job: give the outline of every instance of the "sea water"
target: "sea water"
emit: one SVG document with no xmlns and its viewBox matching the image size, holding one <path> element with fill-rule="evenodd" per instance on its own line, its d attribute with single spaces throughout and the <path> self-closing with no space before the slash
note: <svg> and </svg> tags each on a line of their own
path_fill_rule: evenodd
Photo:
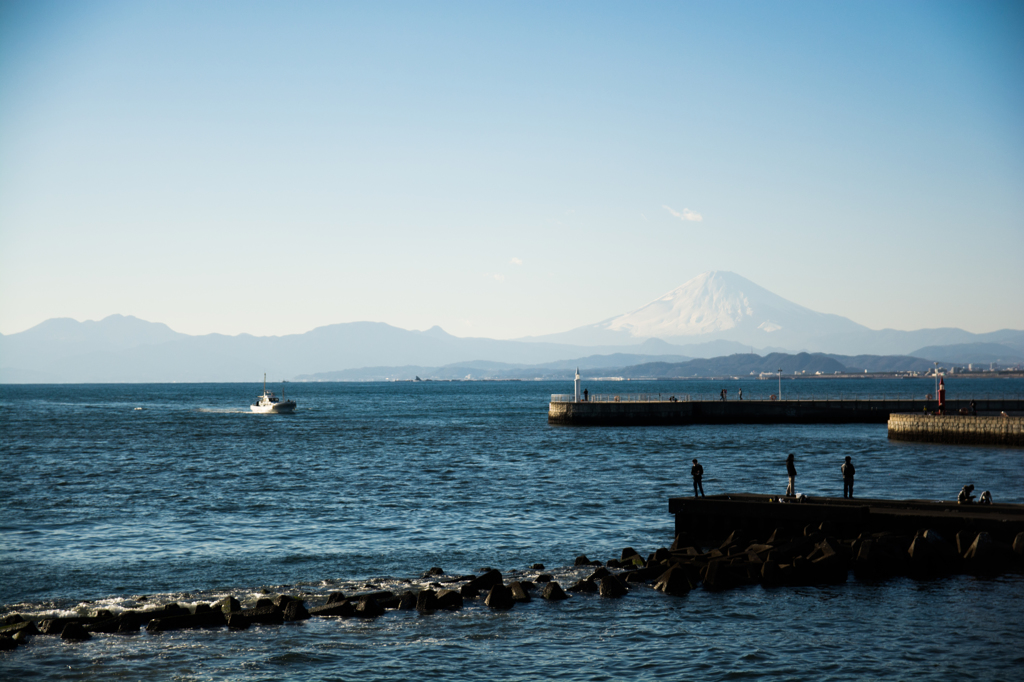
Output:
<svg viewBox="0 0 1024 682">
<path fill-rule="evenodd" d="M 797 492 L 838 496 L 843 489 L 839 467 L 848 454 L 857 466 L 858 496 L 952 500 L 966 482 L 991 491 L 997 502 L 1024 503 L 1024 450 L 890 442 L 884 425 L 597 427 L 551 426 L 545 421 L 549 395 L 571 391 L 571 383 L 523 382 L 289 384 L 287 394 L 299 403 L 295 415 L 256 415 L 247 408 L 261 388 L 254 384 L 4 386 L 0 400 L 0 614 L 64 615 L 176 602 L 185 606 L 233 595 L 249 603 L 261 596 L 288 593 L 315 600 L 331 591 L 402 590 L 426 586 L 424 572 L 436 565 L 452 576 L 496 567 L 508 577 L 534 578 L 538 562 L 565 587 L 592 570 L 572 568 L 578 554 L 605 561 L 629 545 L 646 555 L 674 539 L 668 498 L 691 494 L 690 460 L 697 457 L 705 467 L 704 491 L 779 494 L 786 488 L 785 456 L 796 454 Z M 452 613 L 391 612 L 373 621 L 320 619 L 250 629 L 102 635 L 76 645 L 43 635 L 0 657 L 0 678 L 195 680 L 616 679 L 1024 679 L 1024 577 L 867 581 L 851 578 L 845 585 L 768 589 L 756 585 L 716 594 L 697 589 L 681 599 L 638 587 L 621 601 L 580 594 L 557 604 L 538 599 L 499 614 L 474 601 Z M 808 380 L 783 382 L 783 397 L 923 397 L 935 389 L 931 380 Z M 657 393 L 717 398 L 722 387 L 749 400 L 778 392 L 777 381 L 585 382 L 591 393 Z M 950 397 L 1021 396 L 1024 380 L 960 379 L 948 383 Z"/>
</svg>

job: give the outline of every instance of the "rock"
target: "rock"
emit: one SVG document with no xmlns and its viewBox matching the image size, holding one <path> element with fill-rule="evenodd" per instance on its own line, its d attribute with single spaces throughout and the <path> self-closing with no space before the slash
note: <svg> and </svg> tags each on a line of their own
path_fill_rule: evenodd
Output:
<svg viewBox="0 0 1024 682">
<path fill-rule="evenodd" d="M 653 580 L 657 578 L 666 570 L 664 566 L 652 562 L 650 566 L 646 566 L 626 573 L 625 578 L 626 582 L 632 584 L 645 583 Z"/>
<path fill-rule="evenodd" d="M 234 596 L 228 596 L 214 603 L 213 608 L 217 609 L 226 614 L 241 610 L 241 604 Z"/>
<path fill-rule="evenodd" d="M 574 562 L 574 566 L 576 567 L 590 565 L 590 559 L 585 555 L 580 555 L 575 558 Z"/>
<path fill-rule="evenodd" d="M 670 560 L 671 556 L 671 552 L 665 547 L 661 547 L 656 550 L 654 554 L 654 562 L 664 562 Z"/>
<path fill-rule="evenodd" d="M 191 612 L 188 608 L 179 606 L 176 602 L 167 604 L 161 609 L 149 612 L 152 619 L 153 618 L 177 617 L 191 615 Z"/>
<path fill-rule="evenodd" d="M 625 561 L 629 559 L 634 556 L 639 556 L 639 553 L 635 551 L 632 547 L 625 547 L 621 552 L 620 560 Z"/>
<path fill-rule="evenodd" d="M 513 600 L 521 603 L 530 602 L 531 598 L 521 582 L 515 581 L 508 586 Z"/>
<path fill-rule="evenodd" d="M 719 545 L 719 549 L 723 550 L 724 554 L 726 548 L 733 545 L 743 544 L 747 544 L 744 533 L 740 530 L 733 530 L 724 542 Z"/>
<path fill-rule="evenodd" d="M 226 620 L 229 629 L 236 630 L 245 630 L 249 628 L 251 624 L 250 620 L 239 611 L 227 613 Z"/>
<path fill-rule="evenodd" d="M 976 538 L 967 551 L 964 557 L 966 565 L 972 573 L 981 574 L 996 574 L 1004 572 L 1010 569 L 1014 561 L 1014 551 L 1010 546 L 995 542 L 987 532 L 978 533 Z"/>
<path fill-rule="evenodd" d="M 704 589 L 712 591 L 720 591 L 734 588 L 746 582 L 747 578 L 746 567 L 738 568 L 736 564 L 733 564 L 721 560 L 710 562 L 700 571 Z"/>
<path fill-rule="evenodd" d="M 957 567 L 960 558 L 955 549 L 951 544 L 945 541 L 937 531 L 929 529 L 915 537 L 907 551 L 910 558 L 910 568 L 913 573 L 920 576 L 944 575 L 953 572 Z"/>
<path fill-rule="evenodd" d="M 373 596 L 381 607 L 387 610 L 400 608 L 401 596 L 397 594 L 388 591 L 388 592 L 375 593 Z"/>
<path fill-rule="evenodd" d="M 257 624 L 279 624 L 283 623 L 283 614 L 281 610 L 272 604 L 265 606 L 258 606 L 254 608 L 240 611 L 239 613 L 249 620 L 250 623 Z"/>
<path fill-rule="evenodd" d="M 531 571 L 532 570 L 544 570 L 545 566 L 541 563 L 535 563 L 530 566 Z"/>
<path fill-rule="evenodd" d="M 398 610 L 415 610 L 417 601 L 417 593 L 412 592 L 410 589 L 400 594 Z"/>
<path fill-rule="evenodd" d="M 1024 556 L 1024 532 L 1022 532 L 1017 534 L 1013 542 L 1012 547 L 1013 551 L 1019 556 Z"/>
<path fill-rule="evenodd" d="M 359 618 L 375 618 L 383 615 L 385 611 L 373 595 L 363 595 L 359 600 L 355 607 L 355 616 Z"/>
<path fill-rule="evenodd" d="M 11 637 L 0 637 L 0 651 L 11 651 L 17 648 L 19 642 Z"/>
<path fill-rule="evenodd" d="M 287 603 L 283 610 L 283 621 L 298 621 L 310 619 L 310 615 L 303 602 L 298 600 L 294 600 Z"/>
<path fill-rule="evenodd" d="M 462 608 L 464 604 L 463 598 L 460 592 L 454 590 L 446 589 L 437 594 L 437 608 L 441 610 L 452 611 L 457 610 Z"/>
<path fill-rule="evenodd" d="M 309 615 L 317 617 L 340 617 L 347 618 L 355 616 L 355 606 L 348 600 L 341 600 L 339 601 L 329 602 L 323 605 L 309 608 Z"/>
<path fill-rule="evenodd" d="M 461 588 L 462 595 L 466 598 L 475 598 L 481 592 L 488 592 L 496 585 L 503 584 L 503 578 L 501 572 L 497 570 L 492 569 L 479 576 L 469 582 Z"/>
<path fill-rule="evenodd" d="M 91 639 L 91 634 L 87 632 L 82 624 L 78 622 L 69 622 L 63 629 L 61 633 L 61 639 L 65 641 L 85 641 Z"/>
<path fill-rule="evenodd" d="M 254 608 L 276 607 L 274 600 L 267 598 L 261 598 L 257 600 Z"/>
<path fill-rule="evenodd" d="M 602 567 L 592 573 L 587 579 L 587 580 L 596 582 L 605 577 L 611 574 L 606 568 Z"/>
<path fill-rule="evenodd" d="M 48 635 L 60 635 L 67 624 L 73 622 L 81 622 L 81 618 L 55 618 L 42 620 L 38 626 L 41 634 Z"/>
<path fill-rule="evenodd" d="M 433 567 L 426 571 L 423 575 L 424 578 L 435 576 L 441 576 L 445 575 L 444 570 L 440 567 Z"/>
<path fill-rule="evenodd" d="M 437 593 L 433 590 L 422 590 L 417 594 L 416 609 L 419 613 L 426 615 L 434 613 L 438 608 Z"/>
<path fill-rule="evenodd" d="M 125 634 L 138 632 L 141 627 L 141 618 L 137 612 L 129 611 L 125 611 L 117 616 L 104 620 L 85 625 L 86 630 L 93 633 Z"/>
<path fill-rule="evenodd" d="M 490 590 L 485 600 L 485 604 L 492 609 L 501 610 L 510 610 L 516 603 L 509 588 L 501 584 L 496 584 Z"/>
<path fill-rule="evenodd" d="M 598 587 L 596 583 L 588 579 L 584 579 L 577 582 L 568 588 L 568 592 L 585 593 L 595 593 L 598 591 Z"/>
<path fill-rule="evenodd" d="M 209 610 L 208 611 L 189 615 L 156 618 L 150 621 L 146 627 L 147 632 L 159 632 L 186 629 L 215 628 L 226 625 L 225 615 L 221 611 Z"/>
<path fill-rule="evenodd" d="M 553 576 L 549 574 L 541 574 L 536 578 L 535 582 L 540 583 L 550 582 L 553 580 Z"/>
<path fill-rule="evenodd" d="M 9 625 L 16 624 L 21 622 L 25 622 L 25 618 L 19 614 L 11 614 L 4 617 L 1 625 Z"/>
<path fill-rule="evenodd" d="M 966 554 L 971 545 L 977 537 L 977 532 L 968 530 L 960 530 L 955 537 L 955 541 L 958 554 L 962 557 Z"/>
<path fill-rule="evenodd" d="M 6 625 L 0 627 L 0 637 L 14 637 L 19 634 L 23 638 L 34 635 L 41 634 L 34 622 L 22 620 Z"/>
<path fill-rule="evenodd" d="M 298 601 L 293 597 L 289 595 L 279 595 L 273 600 L 273 604 L 280 608 L 283 612 L 288 604 L 294 601 Z"/>
<path fill-rule="evenodd" d="M 845 583 L 848 578 L 849 568 L 846 559 L 838 553 L 834 553 L 825 554 L 811 561 L 811 580 L 816 584 L 826 583 L 827 584 L 838 584 Z"/>
<path fill-rule="evenodd" d="M 553 581 L 546 582 L 546 584 L 541 593 L 542 598 L 549 601 L 555 601 L 567 599 L 568 596 L 558 583 Z"/>
<path fill-rule="evenodd" d="M 600 579 L 599 588 L 599 593 L 602 598 L 620 598 L 626 595 L 628 592 L 627 586 L 614 575 L 608 575 Z"/>
<path fill-rule="evenodd" d="M 784 575 L 777 562 L 770 560 L 763 563 L 761 567 L 761 582 L 764 587 L 776 587 L 784 584 Z"/>
<path fill-rule="evenodd" d="M 684 570 L 679 566 L 673 566 L 659 576 L 654 583 L 654 589 L 673 596 L 684 596 L 690 592 L 691 586 Z"/>
<path fill-rule="evenodd" d="M 890 536 L 869 537 L 861 540 L 854 562 L 854 571 L 857 576 L 864 579 L 881 579 L 906 573 L 908 569 L 908 555 L 899 542 Z"/>
<path fill-rule="evenodd" d="M 624 567 L 621 561 L 615 559 L 611 559 L 606 562 L 605 566 L 608 568 L 614 568 L 618 569 Z"/>
</svg>

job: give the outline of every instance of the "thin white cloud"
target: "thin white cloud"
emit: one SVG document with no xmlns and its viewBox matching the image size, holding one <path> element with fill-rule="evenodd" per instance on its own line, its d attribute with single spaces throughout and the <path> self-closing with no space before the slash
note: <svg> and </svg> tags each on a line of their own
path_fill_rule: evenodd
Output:
<svg viewBox="0 0 1024 682">
<path fill-rule="evenodd" d="M 518 257 L 515 257 L 511 258 L 510 263 L 516 265 L 522 265 L 523 261 L 519 258 Z"/>
<path fill-rule="evenodd" d="M 685 207 L 681 213 L 664 204 L 663 207 L 672 215 L 682 221 L 687 221 L 700 222 L 703 220 L 702 215 Z"/>
<path fill-rule="evenodd" d="M 503 281 L 505 280 L 505 276 L 503 274 L 495 273 L 493 276 L 495 280 L 499 281 Z"/>
</svg>

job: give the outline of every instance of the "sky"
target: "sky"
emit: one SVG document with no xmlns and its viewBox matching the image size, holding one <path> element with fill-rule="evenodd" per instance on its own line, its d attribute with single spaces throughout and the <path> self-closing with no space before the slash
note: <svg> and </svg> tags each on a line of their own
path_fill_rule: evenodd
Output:
<svg viewBox="0 0 1024 682">
<path fill-rule="evenodd" d="M 178 332 L 271 335 L 301 333 L 326 324 L 370 320 L 416 330 L 438 325 L 456 336 L 509 338 L 556 333 L 632 311 L 707 270 L 731 270 L 796 303 L 879 329 L 959 327 L 975 332 L 1024 327 L 1024 2 L 385 2 L 68 2 L 0 0 L 0 334 L 15 334 L 54 316 L 84 320 L 122 314 L 165 323 Z"/>
</svg>

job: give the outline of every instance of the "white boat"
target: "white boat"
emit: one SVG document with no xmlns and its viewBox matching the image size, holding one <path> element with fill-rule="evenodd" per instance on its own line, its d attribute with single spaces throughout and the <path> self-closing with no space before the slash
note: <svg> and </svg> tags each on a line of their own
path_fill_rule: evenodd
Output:
<svg viewBox="0 0 1024 682">
<path fill-rule="evenodd" d="M 264 377 L 264 389 L 262 395 L 257 396 L 257 402 L 253 403 L 250 407 L 253 412 L 260 413 L 292 413 L 296 407 L 295 401 L 284 399 L 277 398 L 273 392 L 266 389 L 266 374 Z"/>
</svg>

